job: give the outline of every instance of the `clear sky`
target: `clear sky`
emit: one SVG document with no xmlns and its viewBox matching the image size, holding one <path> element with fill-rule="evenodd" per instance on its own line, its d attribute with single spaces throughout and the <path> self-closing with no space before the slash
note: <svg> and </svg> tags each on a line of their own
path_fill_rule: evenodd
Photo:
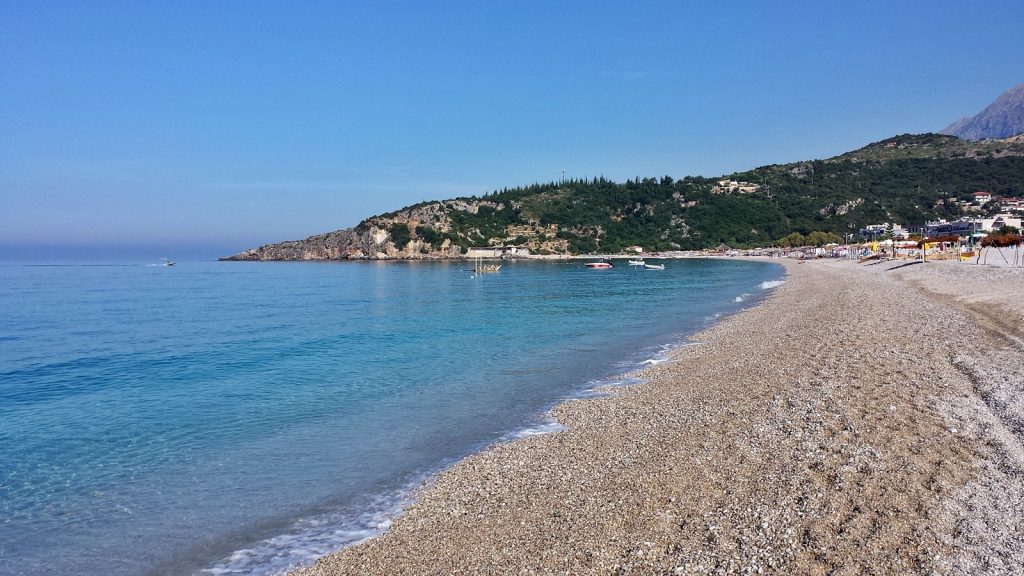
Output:
<svg viewBox="0 0 1024 576">
<path fill-rule="evenodd" d="M 938 131 L 961 116 L 977 113 L 1005 90 L 1024 81 L 1024 1 L 733 2 L 385 1 L 272 2 L 255 0 L 208 2 L 0 0 L 0 244 L 7 255 L 61 252 L 147 251 L 208 257 L 351 226 L 368 216 L 427 199 L 441 199 L 567 177 L 712 176 L 767 164 L 831 156 L 896 134 Z"/>
</svg>

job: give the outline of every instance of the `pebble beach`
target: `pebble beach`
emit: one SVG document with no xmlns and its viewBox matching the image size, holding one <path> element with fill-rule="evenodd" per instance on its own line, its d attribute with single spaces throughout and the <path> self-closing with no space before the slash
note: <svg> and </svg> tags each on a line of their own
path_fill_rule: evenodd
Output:
<svg viewBox="0 0 1024 576">
<path fill-rule="evenodd" d="M 671 361 L 640 371 L 641 385 L 613 389 L 605 396 L 564 402 L 551 411 L 564 431 L 500 444 L 462 460 L 430 481 L 385 533 L 293 572 L 298 576 L 368 574 L 1020 574 L 1024 566 L 1024 270 L 949 263 L 820 261 L 784 261 L 788 277 L 765 301 L 693 337 L 693 344 L 673 351 Z"/>
</svg>

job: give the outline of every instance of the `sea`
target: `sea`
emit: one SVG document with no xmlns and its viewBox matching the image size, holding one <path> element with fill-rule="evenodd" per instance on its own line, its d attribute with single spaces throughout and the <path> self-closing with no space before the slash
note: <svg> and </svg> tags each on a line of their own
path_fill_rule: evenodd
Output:
<svg viewBox="0 0 1024 576">
<path fill-rule="evenodd" d="M 461 458 L 495 443 L 562 429 L 547 413 L 557 402 L 594 394 L 597 387 L 635 384 L 630 372 L 666 360 L 672 347 L 695 344 L 692 334 L 764 298 L 785 277 L 782 268 L 770 263 L 723 259 L 665 260 L 666 270 L 648 270 L 619 260 L 611 270 L 588 269 L 580 261 L 510 261 L 495 273 L 477 274 L 464 262 L 179 262 L 172 268 L 145 262 L 0 262 L 0 575 L 187 575 L 278 574 L 384 531 L 420 485 Z"/>
</svg>

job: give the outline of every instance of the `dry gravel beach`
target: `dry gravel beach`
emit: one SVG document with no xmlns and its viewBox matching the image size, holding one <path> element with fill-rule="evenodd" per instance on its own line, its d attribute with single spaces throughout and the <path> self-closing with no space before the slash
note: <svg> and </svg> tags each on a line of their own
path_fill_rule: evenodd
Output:
<svg viewBox="0 0 1024 576">
<path fill-rule="evenodd" d="M 1024 574 L 1024 297 L 1024 270 L 937 262 L 911 265 L 899 261 L 862 265 L 845 261 L 786 262 L 789 277 L 763 304 L 730 318 L 693 339 L 700 344 L 679 348 L 671 361 L 644 371 L 645 384 L 616 390 L 612 396 L 567 402 L 552 411 L 567 430 L 499 445 L 465 459 L 435 479 L 385 534 L 335 554 L 297 572 L 301 576 L 353 574 Z"/>
</svg>

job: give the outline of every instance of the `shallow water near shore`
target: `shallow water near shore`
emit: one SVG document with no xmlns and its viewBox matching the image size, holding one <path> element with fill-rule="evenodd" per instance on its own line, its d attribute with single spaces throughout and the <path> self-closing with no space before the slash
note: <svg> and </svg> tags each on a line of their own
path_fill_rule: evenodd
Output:
<svg viewBox="0 0 1024 576">
<path fill-rule="evenodd" d="M 664 359 L 666 349 L 722 316 L 758 302 L 783 274 L 779 266 L 734 260 L 672 260 L 663 271 L 621 265 L 609 270 L 588 270 L 579 262 L 509 262 L 498 273 L 476 276 L 461 263 L 248 263 L 184 262 L 174 267 L 0 264 L 0 528 L 0 574 L 275 574 L 380 531 L 402 506 L 410 488 L 450 462 L 494 442 L 559 429 L 543 415 L 559 399 L 584 396 L 602 385 L 632 385 L 621 374 Z"/>
</svg>

